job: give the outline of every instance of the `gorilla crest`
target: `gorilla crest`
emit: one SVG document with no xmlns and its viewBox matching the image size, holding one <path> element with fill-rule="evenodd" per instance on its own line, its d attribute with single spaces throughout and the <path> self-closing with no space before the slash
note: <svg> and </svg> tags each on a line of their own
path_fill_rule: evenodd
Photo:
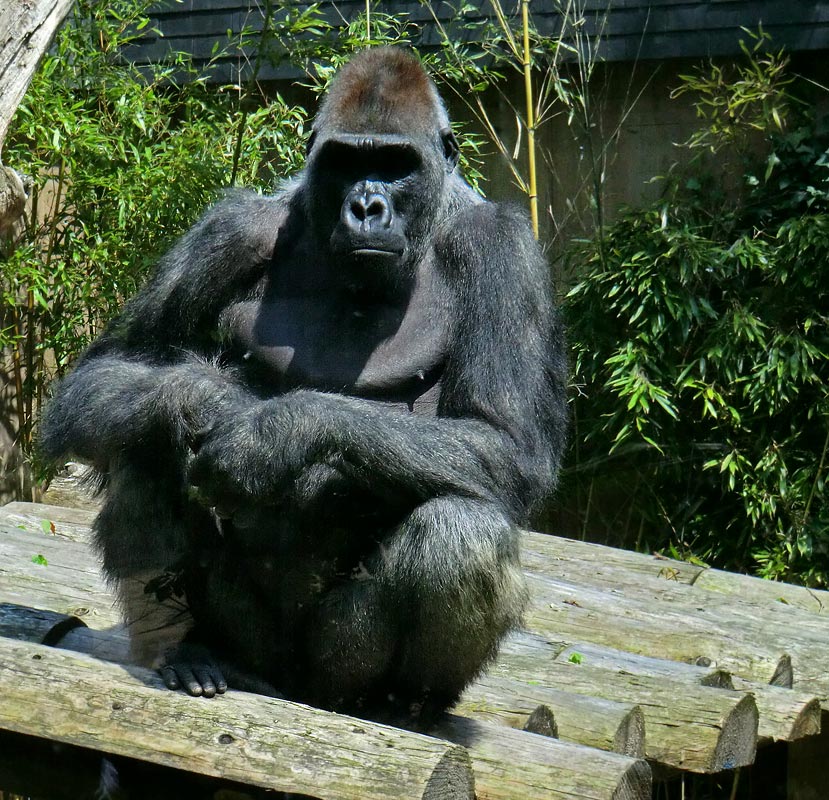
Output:
<svg viewBox="0 0 829 800">
<path fill-rule="evenodd" d="M 526 595 L 518 557 L 518 528 L 555 483 L 566 428 L 565 367 L 561 329 L 551 299 L 547 267 L 522 212 L 478 197 L 457 170 L 458 149 L 437 90 L 414 56 L 397 48 L 359 53 L 336 77 L 316 117 L 306 168 L 271 196 L 235 191 L 213 206 L 161 261 L 154 276 L 89 348 L 56 390 L 39 427 L 42 451 L 55 461 L 71 456 L 92 464 L 102 476 L 104 500 L 94 531 L 106 574 L 118 588 L 137 660 L 159 667 L 168 687 L 207 697 L 235 685 L 381 720 L 423 726 L 451 704 L 496 654 L 499 641 L 519 623 Z"/>
</svg>

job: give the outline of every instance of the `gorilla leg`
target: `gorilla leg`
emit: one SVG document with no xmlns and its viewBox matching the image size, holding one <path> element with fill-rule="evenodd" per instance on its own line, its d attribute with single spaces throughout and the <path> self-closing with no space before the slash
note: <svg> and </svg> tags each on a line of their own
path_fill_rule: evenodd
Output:
<svg viewBox="0 0 829 800">
<path fill-rule="evenodd" d="M 158 667 L 166 651 L 178 643 L 193 624 L 176 576 L 177 566 L 185 554 L 187 546 L 187 524 L 182 514 L 182 483 L 176 465 L 160 463 L 156 465 L 124 463 L 113 465 L 107 478 L 105 502 L 94 524 L 95 542 L 102 559 L 105 575 L 116 587 L 123 615 L 127 624 L 133 661 L 149 667 Z"/>
<path fill-rule="evenodd" d="M 329 593 L 322 603 L 310 643 L 311 674 L 318 676 L 317 699 L 326 705 L 371 716 L 391 695 L 404 706 L 424 703 L 421 722 L 450 706 L 495 654 L 501 638 L 519 624 L 527 595 L 519 565 L 517 531 L 497 505 L 449 495 L 422 504 L 379 546 L 374 556 L 357 570 L 350 581 Z"/>
</svg>

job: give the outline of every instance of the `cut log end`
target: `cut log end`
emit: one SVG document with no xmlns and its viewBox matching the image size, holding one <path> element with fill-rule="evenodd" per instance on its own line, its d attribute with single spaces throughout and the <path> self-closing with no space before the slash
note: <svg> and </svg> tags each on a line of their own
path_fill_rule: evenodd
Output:
<svg viewBox="0 0 829 800">
<path fill-rule="evenodd" d="M 769 682 L 772 685 L 787 688 L 792 688 L 794 677 L 791 657 L 785 653 L 780 659 Z"/>
<path fill-rule="evenodd" d="M 746 695 L 733 708 L 723 721 L 720 736 L 707 772 L 717 772 L 751 764 L 755 760 L 759 717 L 756 703 L 753 697 Z"/>
<path fill-rule="evenodd" d="M 652 789 L 652 772 L 646 761 L 638 760 L 631 764 L 611 796 L 611 800 L 635 800 L 650 797 Z"/>
<path fill-rule="evenodd" d="M 645 741 L 646 731 L 644 715 L 642 709 L 636 705 L 623 719 L 614 737 L 614 751 L 635 758 L 645 758 Z"/>
<path fill-rule="evenodd" d="M 558 728 L 553 711 L 548 706 L 540 705 L 531 712 L 523 728 L 525 731 L 554 738 L 558 738 Z"/>
<path fill-rule="evenodd" d="M 475 800 L 475 785 L 469 753 L 465 747 L 457 746 L 448 750 L 436 765 L 433 773 L 427 782 L 421 800 Z"/>
</svg>

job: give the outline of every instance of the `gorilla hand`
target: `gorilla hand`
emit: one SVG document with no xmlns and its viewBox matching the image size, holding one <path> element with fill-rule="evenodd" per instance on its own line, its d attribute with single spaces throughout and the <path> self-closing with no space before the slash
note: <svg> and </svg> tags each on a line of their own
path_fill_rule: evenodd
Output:
<svg viewBox="0 0 829 800">
<path fill-rule="evenodd" d="M 275 504 L 294 490 L 299 478 L 316 462 L 321 462 L 330 446 L 330 438 L 322 421 L 303 404 L 299 395 L 289 395 L 250 405 L 244 409 L 222 414 L 198 439 L 194 446 L 195 454 L 189 469 L 189 479 L 204 503 L 215 507 L 220 516 L 231 516 L 247 501 L 254 500 L 258 503 Z"/>
</svg>

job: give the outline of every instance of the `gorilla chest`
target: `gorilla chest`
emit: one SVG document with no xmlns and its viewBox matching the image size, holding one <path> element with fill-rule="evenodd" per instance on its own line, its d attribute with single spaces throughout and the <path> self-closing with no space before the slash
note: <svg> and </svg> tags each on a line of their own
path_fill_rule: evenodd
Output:
<svg viewBox="0 0 829 800">
<path fill-rule="evenodd" d="M 445 360 L 447 338 L 445 314 L 423 302 L 413 301 L 404 309 L 382 305 L 359 306 L 315 298 L 289 297 L 270 300 L 241 302 L 224 315 L 222 326 L 244 368 L 256 382 L 280 392 L 300 387 L 339 391 L 391 400 L 405 399 L 414 391 L 416 396 L 427 388 Z"/>
</svg>

